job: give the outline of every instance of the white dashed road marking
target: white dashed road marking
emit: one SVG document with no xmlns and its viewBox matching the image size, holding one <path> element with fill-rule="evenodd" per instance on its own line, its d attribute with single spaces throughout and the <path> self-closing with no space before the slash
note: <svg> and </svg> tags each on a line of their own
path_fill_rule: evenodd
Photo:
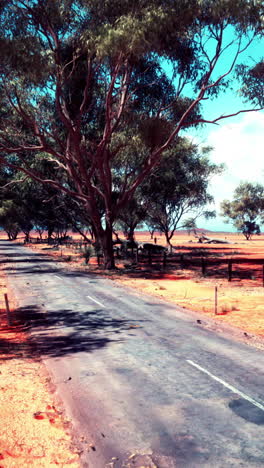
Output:
<svg viewBox="0 0 264 468">
<path fill-rule="evenodd" d="M 90 296 L 85 296 L 102 307 L 105 308 L 105 306 L 101 303 L 95 299 Z"/>
<path fill-rule="evenodd" d="M 204 373 L 210 376 L 211 378 L 220 383 L 234 393 L 237 394 L 257 407 L 263 411 L 264 411 L 264 406 L 259 403 L 244 393 L 240 391 L 231 385 L 224 381 L 218 377 L 210 373 L 210 372 L 194 362 L 190 360 L 186 360 L 189 364 L 195 367 Z"/>
</svg>

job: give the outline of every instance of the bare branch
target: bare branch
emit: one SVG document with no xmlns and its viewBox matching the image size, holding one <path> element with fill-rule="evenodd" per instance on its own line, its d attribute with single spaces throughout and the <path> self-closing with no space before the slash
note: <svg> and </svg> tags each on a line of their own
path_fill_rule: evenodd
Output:
<svg viewBox="0 0 264 468">
<path fill-rule="evenodd" d="M 90 201 L 90 197 L 83 194 L 79 194 L 79 193 L 69 189 L 65 187 L 65 185 L 51 179 L 47 179 L 43 178 L 40 174 L 37 173 L 32 170 L 27 169 L 19 165 L 14 164 L 9 162 L 10 161 L 5 160 L 4 163 L 6 166 L 16 170 L 22 172 L 34 180 L 41 183 L 42 184 L 47 184 L 53 186 L 67 194 L 72 196 L 75 198 L 81 199 L 85 201 Z"/>
<path fill-rule="evenodd" d="M 0 187 L 1 190 L 13 185 L 19 184 L 24 182 L 29 179 L 29 176 L 24 177 L 26 178 L 13 180 L 12 181 Z"/>
<path fill-rule="evenodd" d="M 262 108 L 247 109 L 241 110 L 227 115 L 223 115 L 211 120 L 202 119 L 192 122 L 192 125 L 196 123 L 208 123 L 217 124 L 218 121 L 221 120 L 239 115 L 239 114 L 244 113 L 255 112 L 260 111 L 264 109 L 264 107 L 260 107 Z"/>
</svg>

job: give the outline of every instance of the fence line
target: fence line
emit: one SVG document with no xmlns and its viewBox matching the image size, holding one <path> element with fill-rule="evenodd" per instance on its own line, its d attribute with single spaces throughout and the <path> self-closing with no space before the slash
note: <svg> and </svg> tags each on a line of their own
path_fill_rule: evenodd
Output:
<svg viewBox="0 0 264 468">
<path fill-rule="evenodd" d="M 124 253 L 118 247 L 114 253 L 116 259 L 125 258 L 131 258 L 134 263 L 148 266 L 152 268 L 157 268 L 165 270 L 178 267 L 182 269 L 194 268 L 201 272 L 202 276 L 210 276 L 210 269 L 214 268 L 220 270 L 225 269 L 224 274 L 230 283 L 236 277 L 252 278 L 254 274 L 261 277 L 263 288 L 264 286 L 264 259 L 251 259 L 240 257 L 237 258 L 206 256 L 206 251 L 202 254 L 198 255 L 194 252 L 190 253 L 181 253 L 169 254 L 164 251 L 163 254 L 153 254 L 151 251 L 147 252 L 143 252 L 138 249 L 127 249 Z M 74 250 L 85 251 L 87 247 L 92 246 L 92 244 L 84 240 L 68 239 L 50 239 L 49 242 L 50 245 L 64 246 Z M 47 238 L 42 239 L 38 238 L 31 238 L 30 241 L 35 244 L 43 244 L 48 242 Z M 100 262 L 100 252 L 94 252 L 93 256 L 97 257 L 98 265 Z M 250 265 L 261 266 L 260 271 L 249 268 Z M 241 263 L 248 266 L 248 268 L 243 270 L 238 268 Z"/>
</svg>

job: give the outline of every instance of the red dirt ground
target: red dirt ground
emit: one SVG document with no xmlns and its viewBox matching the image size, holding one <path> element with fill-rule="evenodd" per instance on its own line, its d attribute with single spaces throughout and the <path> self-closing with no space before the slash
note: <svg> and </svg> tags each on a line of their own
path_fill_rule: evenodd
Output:
<svg viewBox="0 0 264 468">
<path fill-rule="evenodd" d="M 0 468 L 20 468 L 29 467 L 42 468 L 58 466 L 76 468 L 80 466 L 77 450 L 72 444 L 70 433 L 67 427 L 69 425 L 63 416 L 48 387 L 49 379 L 44 370 L 43 364 L 32 357 L 28 346 L 27 337 L 23 330 L 15 321 L 14 314 L 15 305 L 10 292 L 6 287 L 5 277 L 0 270 L 0 292 L 1 298 L 0 307 Z M 12 325 L 8 327 L 3 298 L 3 293 L 8 293 L 12 319 Z"/>
</svg>

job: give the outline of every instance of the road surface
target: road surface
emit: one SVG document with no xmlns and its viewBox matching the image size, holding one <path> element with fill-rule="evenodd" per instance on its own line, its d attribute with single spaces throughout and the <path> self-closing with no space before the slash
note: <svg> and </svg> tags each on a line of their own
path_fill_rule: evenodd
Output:
<svg viewBox="0 0 264 468">
<path fill-rule="evenodd" d="M 142 467 L 177 468 L 264 467 L 264 366 L 263 351 L 234 340 L 226 335 L 210 331 L 197 322 L 195 315 L 153 297 L 141 295 L 110 280 L 79 272 L 71 271 L 47 257 L 15 243 L 0 241 L 0 250 L 6 271 L 19 303 L 19 309 L 42 356 L 72 424 L 82 452 L 81 459 L 83 467 L 98 468 Z"/>
</svg>

